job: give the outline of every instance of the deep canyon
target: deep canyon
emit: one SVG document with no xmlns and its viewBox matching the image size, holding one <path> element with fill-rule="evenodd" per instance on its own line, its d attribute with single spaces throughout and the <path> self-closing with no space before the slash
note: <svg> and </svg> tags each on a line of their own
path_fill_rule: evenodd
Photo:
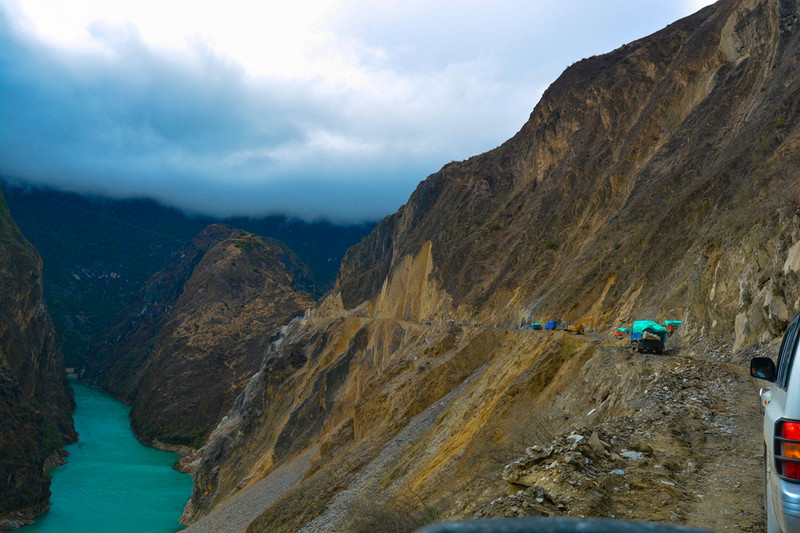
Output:
<svg viewBox="0 0 800 533">
<path fill-rule="evenodd" d="M 252 532 L 303 531 L 371 531 L 394 525 L 409 530 L 429 521 L 514 516 L 581 516 L 649 521 L 715 529 L 763 531 L 758 386 L 746 373 L 752 355 L 774 355 L 783 328 L 800 307 L 800 8 L 795 0 L 722 0 L 653 34 L 570 66 L 546 91 L 518 133 L 493 150 L 447 165 L 421 182 L 403 207 L 380 222 L 345 252 L 334 285 L 322 295 L 312 289 L 314 272 L 283 243 L 226 225 L 209 225 L 149 272 L 104 334 L 94 339 L 83 377 L 133 405 L 133 427 L 143 441 L 181 453 L 180 469 L 193 474 L 193 492 L 181 519 L 193 531 L 210 531 L 209 519 L 224 523 L 246 496 L 262 504 L 239 528 Z M 3 265 L 5 302 L 15 311 L 0 331 L 3 346 L 33 345 L 35 349 L 7 351 L 0 372 L 16 404 L 0 406 L 0 416 L 15 423 L 13 437 L 39 442 L 51 423 L 61 444 L 74 439 L 60 358 L 44 306 L 40 262 L 5 210 L 3 245 L 19 248 Z M 634 353 L 613 333 L 639 319 L 682 320 L 664 355 Z M 591 316 L 593 324 L 584 334 L 529 330 L 530 323 L 557 320 L 572 324 Z M 43 510 L 45 490 L 23 502 L 0 502 L 4 517 L 13 509 Z M 29 457 L 28 481 L 42 483 L 46 447 Z M 62 406 L 60 413 L 36 407 L 31 401 Z M 37 399 L 42 390 L 59 391 L 60 396 Z M 37 380 L 56 382 L 43 390 Z"/>
</svg>

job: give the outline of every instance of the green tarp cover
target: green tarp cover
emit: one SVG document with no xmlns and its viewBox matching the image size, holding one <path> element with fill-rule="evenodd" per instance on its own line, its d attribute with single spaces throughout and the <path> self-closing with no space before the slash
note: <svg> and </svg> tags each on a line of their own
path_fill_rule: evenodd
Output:
<svg viewBox="0 0 800 533">
<path fill-rule="evenodd" d="M 617 330 L 623 333 L 628 333 L 631 331 L 627 328 L 623 327 L 618 327 Z"/>
<path fill-rule="evenodd" d="M 670 326 L 679 327 L 682 323 L 682 321 L 678 320 L 666 320 L 664 323 L 665 326 Z"/>
<path fill-rule="evenodd" d="M 633 323 L 632 329 L 633 333 L 642 333 L 647 330 L 664 338 L 667 333 L 666 327 L 661 325 L 656 322 L 649 320 L 640 320 Z"/>
</svg>

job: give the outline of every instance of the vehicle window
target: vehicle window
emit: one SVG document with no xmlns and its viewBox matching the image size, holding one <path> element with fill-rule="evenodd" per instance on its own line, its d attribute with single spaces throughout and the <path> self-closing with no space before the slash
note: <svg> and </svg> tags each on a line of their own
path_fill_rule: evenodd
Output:
<svg viewBox="0 0 800 533">
<path fill-rule="evenodd" d="M 788 388 L 790 378 L 792 374 L 792 368 L 794 361 L 798 358 L 795 356 L 797 348 L 797 344 L 796 342 L 792 345 L 794 349 L 791 352 L 791 357 L 787 360 L 785 365 L 786 369 L 785 373 L 781 382 L 781 386 L 784 388 Z M 799 327 L 796 331 L 800 331 Z M 797 336 L 795 334 L 795 339 Z"/>
<path fill-rule="evenodd" d="M 790 325 L 785 334 L 779 351 L 777 367 L 777 377 L 776 384 L 782 388 L 786 388 L 788 384 L 788 380 L 797 345 L 798 335 L 798 321 L 796 317 Z"/>
</svg>

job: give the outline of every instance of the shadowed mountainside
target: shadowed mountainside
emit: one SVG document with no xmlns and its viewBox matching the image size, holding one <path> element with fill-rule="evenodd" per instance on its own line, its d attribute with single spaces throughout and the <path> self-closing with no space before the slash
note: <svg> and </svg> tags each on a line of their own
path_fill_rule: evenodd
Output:
<svg viewBox="0 0 800 533">
<path fill-rule="evenodd" d="M 0 429 L 0 530 L 14 524 L 21 524 L 49 509 L 50 481 L 46 471 L 61 460 L 62 445 L 76 440 L 71 414 L 74 408 L 72 391 L 68 384 L 62 356 L 42 295 L 42 268 L 40 256 L 25 239 L 11 218 L 2 196 L 0 194 Z"/>
<path fill-rule="evenodd" d="M 21 188 L 3 182 L 0 176 L 0 186 L 4 190 L 11 214 L 25 235 L 41 254 L 44 264 L 45 295 L 68 366 L 80 367 L 89 349 L 112 327 L 117 316 L 130 301 L 144 282 L 171 260 L 173 254 L 185 246 L 209 224 L 222 223 L 283 242 L 297 254 L 313 273 L 313 283 L 301 289 L 318 297 L 332 288 L 342 256 L 348 247 L 357 242 L 374 227 L 373 223 L 338 226 L 325 221 L 307 222 L 274 215 L 255 219 L 240 217 L 220 220 L 204 217 L 194 217 L 147 199 L 116 200 L 36 188 Z"/>
<path fill-rule="evenodd" d="M 155 438 L 167 444 L 196 445 L 232 404 L 244 383 L 258 368 L 272 332 L 292 318 L 303 313 L 314 301 L 299 289 L 310 285 L 310 273 L 291 252 L 277 242 L 222 225 L 211 225 L 174 257 L 170 263 L 146 282 L 95 353 L 87 377 L 130 405 L 134 431 L 147 442 Z"/>
</svg>

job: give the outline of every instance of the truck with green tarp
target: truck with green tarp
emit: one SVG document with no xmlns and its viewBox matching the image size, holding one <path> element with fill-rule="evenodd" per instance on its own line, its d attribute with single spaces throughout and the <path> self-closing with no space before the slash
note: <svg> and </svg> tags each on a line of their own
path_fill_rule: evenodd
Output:
<svg viewBox="0 0 800 533">
<path fill-rule="evenodd" d="M 648 320 L 640 320 L 634 322 L 631 330 L 631 349 L 640 353 L 651 352 L 658 354 L 664 354 L 664 344 L 667 337 L 667 328 L 654 321 Z"/>
</svg>

